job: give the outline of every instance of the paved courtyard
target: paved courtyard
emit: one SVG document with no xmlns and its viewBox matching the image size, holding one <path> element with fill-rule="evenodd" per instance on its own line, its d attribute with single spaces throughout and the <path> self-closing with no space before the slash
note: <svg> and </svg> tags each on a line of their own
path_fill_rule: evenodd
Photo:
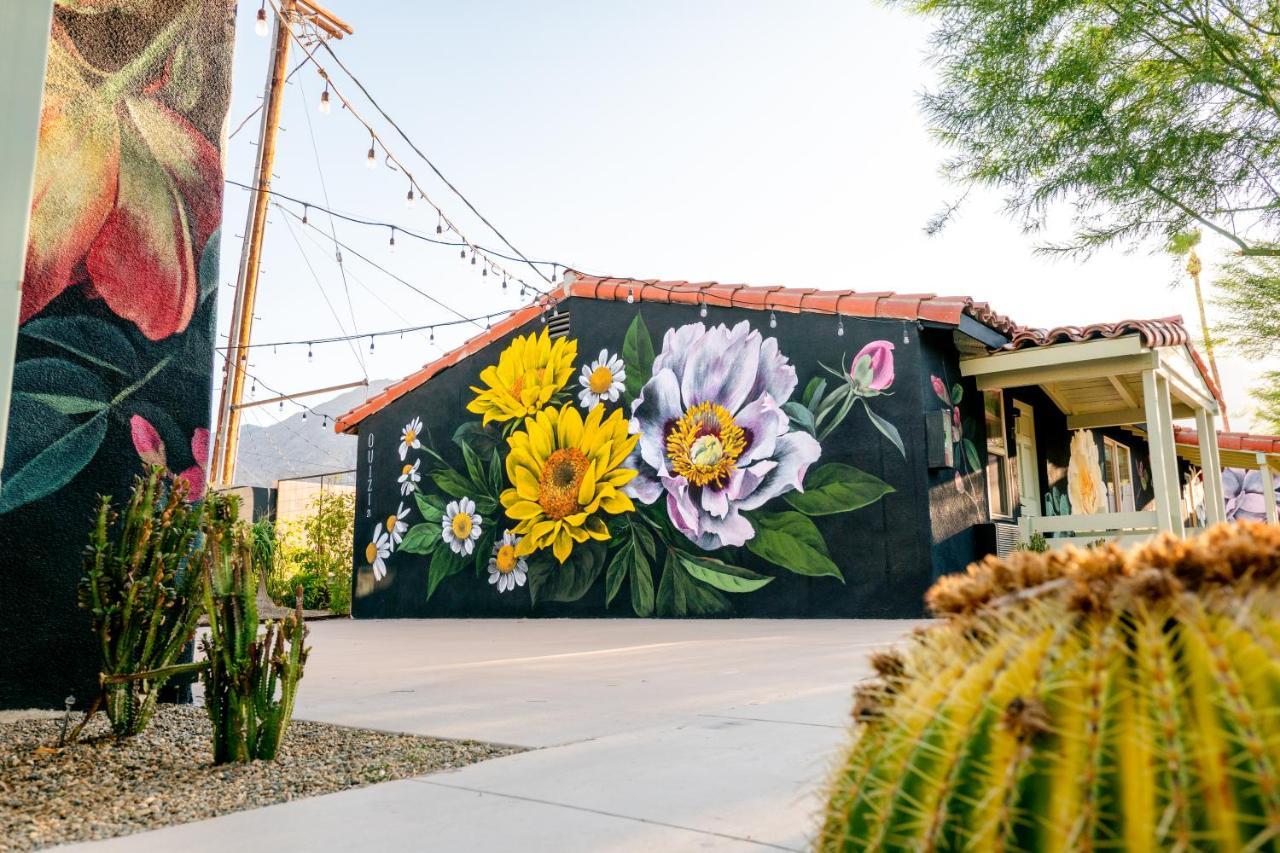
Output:
<svg viewBox="0 0 1280 853">
<path fill-rule="evenodd" d="M 333 723 L 456 738 L 472 738 L 532 747 L 531 751 L 439 774 L 303 800 L 80 847 L 97 851 L 418 850 L 461 851 L 640 851 L 804 849 L 811 832 L 829 762 L 845 738 L 852 684 L 868 674 L 866 655 L 899 639 L 917 623 L 902 621 L 427 620 L 354 622 L 343 620 L 312 623 L 313 652 L 299 696 L 297 717 Z"/>
</svg>

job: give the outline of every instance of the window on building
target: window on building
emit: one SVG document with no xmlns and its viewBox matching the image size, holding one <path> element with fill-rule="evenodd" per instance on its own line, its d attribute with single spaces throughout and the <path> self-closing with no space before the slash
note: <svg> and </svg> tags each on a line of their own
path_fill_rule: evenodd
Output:
<svg viewBox="0 0 1280 853">
<path fill-rule="evenodd" d="M 1130 512 L 1135 510 L 1135 498 L 1132 475 L 1130 450 L 1127 446 L 1109 438 L 1103 437 L 1103 473 L 1106 484 L 1108 510 L 1112 512 Z"/>
<path fill-rule="evenodd" d="M 990 511 L 993 517 L 1011 517 L 1013 503 L 1003 393 L 999 391 L 983 391 L 984 415 L 986 431 L 987 463 L 986 474 Z"/>
</svg>

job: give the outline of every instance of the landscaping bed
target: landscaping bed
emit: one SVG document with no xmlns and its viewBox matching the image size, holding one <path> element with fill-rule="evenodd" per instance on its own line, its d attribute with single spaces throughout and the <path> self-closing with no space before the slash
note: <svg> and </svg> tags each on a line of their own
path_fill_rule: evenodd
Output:
<svg viewBox="0 0 1280 853">
<path fill-rule="evenodd" d="M 87 726 L 79 742 L 61 749 L 55 747 L 62 722 L 46 718 L 0 723 L 0 851 L 37 849 L 56 844 L 107 838 L 380 782 L 437 772 L 520 751 L 517 747 L 388 733 L 296 720 L 290 725 L 277 761 L 213 766 L 208 716 L 202 707 L 163 705 L 142 734 L 119 741 L 112 738 L 105 716 L 100 714 Z"/>
</svg>

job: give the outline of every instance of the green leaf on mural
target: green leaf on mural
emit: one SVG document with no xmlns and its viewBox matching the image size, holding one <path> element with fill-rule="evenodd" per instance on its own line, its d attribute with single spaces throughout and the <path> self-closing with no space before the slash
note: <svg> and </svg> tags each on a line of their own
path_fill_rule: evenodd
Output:
<svg viewBox="0 0 1280 853">
<path fill-rule="evenodd" d="M 79 425 L 43 402 L 15 395 L 10 408 L 10 422 L 21 427 L 13 432 L 26 433 L 26 442 L 12 444 L 5 460 L 3 489 L 0 493 L 0 515 L 59 490 L 88 465 L 102 444 L 108 425 L 107 410 L 101 410 Z"/>
<path fill-rule="evenodd" d="M 433 494 L 425 494 L 417 490 L 414 494 L 415 502 L 422 517 L 427 521 L 439 525 L 443 518 L 443 511 L 446 503 L 441 496 Z"/>
<path fill-rule="evenodd" d="M 810 516 L 834 514 L 855 510 L 874 503 L 894 489 L 882 480 L 869 473 L 842 463 L 830 463 L 820 467 L 807 477 L 804 482 L 805 492 L 788 492 L 784 498 L 792 507 Z"/>
<path fill-rule="evenodd" d="M 605 568 L 605 548 L 602 542 L 592 541 L 576 545 L 569 559 L 563 564 L 556 563 L 554 559 L 542 561 L 538 564 L 539 570 L 535 572 L 532 565 L 528 582 L 533 603 L 545 601 L 560 602 L 571 602 L 580 599 L 598 578 Z"/>
<path fill-rule="evenodd" d="M 633 559 L 633 544 L 628 541 L 622 545 L 616 550 L 607 567 L 606 574 L 606 597 L 605 604 L 607 609 L 616 596 L 631 567 Z"/>
<path fill-rule="evenodd" d="M 747 549 L 761 558 L 798 574 L 810 576 L 833 576 L 843 581 L 842 573 L 829 556 L 824 540 L 815 525 L 807 516 L 794 511 L 751 513 L 749 517 L 756 531 L 755 536 L 746 542 Z"/>
<path fill-rule="evenodd" d="M 468 479 L 452 468 L 444 467 L 431 473 L 432 479 L 441 490 L 452 499 L 464 497 L 472 497 L 473 488 L 471 483 Z"/>
<path fill-rule="evenodd" d="M 979 470 L 980 466 L 980 458 L 976 447 L 973 441 L 968 438 L 963 438 L 963 446 L 966 459 L 970 467 L 970 472 Z"/>
<path fill-rule="evenodd" d="M 485 493 L 489 493 L 488 482 L 485 471 L 477 454 L 468 446 L 463 444 L 461 448 L 467 470 L 473 489 Z"/>
<path fill-rule="evenodd" d="M 783 411 L 789 416 L 792 425 L 812 435 L 816 433 L 816 428 L 813 413 L 801 403 L 797 401 L 789 401 L 782 406 Z"/>
<path fill-rule="evenodd" d="M 442 540 L 442 527 L 438 520 L 434 522 L 427 522 L 411 526 L 405 535 L 397 550 L 402 552 L 425 555 L 431 553 Z"/>
<path fill-rule="evenodd" d="M 656 609 L 660 616 L 700 616 L 725 615 L 733 609 L 724 594 L 712 587 L 695 581 L 687 572 L 673 551 L 669 551 L 656 596 Z"/>
<path fill-rule="evenodd" d="M 427 586 L 427 601 L 431 598 L 441 582 L 448 577 L 461 571 L 465 565 L 465 559 L 461 556 L 456 554 L 449 548 L 436 548 L 432 555 L 429 567 Z"/>
<path fill-rule="evenodd" d="M 126 335 L 115 326 L 97 319 L 85 317 L 54 317 L 38 317 L 23 325 L 20 330 L 21 335 L 34 338 L 60 348 L 89 362 L 127 377 L 132 377 L 140 373 L 136 352 Z"/>
<path fill-rule="evenodd" d="M 817 411 L 825 394 L 828 384 L 825 378 L 814 376 L 807 384 L 802 394 L 801 399 L 805 407 L 812 411 Z"/>
<path fill-rule="evenodd" d="M 859 398 L 863 401 L 864 408 L 873 425 L 896 447 L 905 460 L 906 457 L 905 449 L 897 428 L 891 423 L 873 411 L 865 399 Z"/>
<path fill-rule="evenodd" d="M 489 470 L 490 487 L 494 495 L 500 495 L 503 490 L 504 484 L 504 475 L 502 458 L 496 450 L 490 455 Z"/>
<path fill-rule="evenodd" d="M 954 405 L 959 405 L 963 397 L 963 387 L 958 383 L 952 384 L 951 393 L 952 398 L 951 403 Z"/>
<path fill-rule="evenodd" d="M 691 576 L 724 592 L 735 593 L 753 592 L 770 583 L 775 578 L 754 572 L 745 568 L 729 564 L 714 558 L 679 553 L 677 557 Z"/>
<path fill-rule="evenodd" d="M 101 411 L 108 406 L 110 397 L 99 378 L 83 367 L 66 359 L 43 357 L 20 361 L 13 369 L 13 391 L 38 401 L 65 415 L 82 414 Z"/>
<path fill-rule="evenodd" d="M 652 339 L 640 313 L 636 314 L 625 335 L 622 352 L 626 375 L 625 386 L 626 400 L 633 401 L 638 397 L 645 383 L 651 376 L 653 362 L 655 357 Z"/>
<path fill-rule="evenodd" d="M 629 575 L 630 583 L 630 592 L 632 608 L 636 616 L 645 618 L 653 615 L 655 603 L 655 594 L 650 561 L 643 559 L 635 559 L 632 563 Z"/>
</svg>

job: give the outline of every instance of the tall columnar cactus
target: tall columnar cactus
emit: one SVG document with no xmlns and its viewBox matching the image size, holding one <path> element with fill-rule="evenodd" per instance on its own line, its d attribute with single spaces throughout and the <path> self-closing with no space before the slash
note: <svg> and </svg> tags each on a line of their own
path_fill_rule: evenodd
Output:
<svg viewBox="0 0 1280 853">
<path fill-rule="evenodd" d="M 109 496 L 100 499 L 96 520 L 85 555 L 85 574 L 78 588 L 78 603 L 91 611 L 93 630 L 100 644 L 102 694 L 94 705 L 103 704 L 116 736 L 134 735 L 143 730 L 153 715 L 159 692 L 170 677 L 197 669 L 200 665 L 175 663 L 194 636 L 204 601 L 204 576 L 191 557 L 200 549 L 200 533 L 205 511 L 203 505 L 190 506 L 185 503 L 185 481 L 169 481 L 157 467 L 144 478 L 138 478 L 122 519 L 118 518 Z"/>
<path fill-rule="evenodd" d="M 926 601 L 943 622 L 917 632 L 901 652 L 873 656 L 877 677 L 857 690 L 853 744 L 833 780 L 818 847 L 822 850 L 1276 850 L 1280 843 L 1280 527 L 1248 522 L 1217 526 L 1192 542 L 1166 538 L 1127 553 L 1116 547 L 1016 554 L 1003 561 L 991 558 L 934 585 Z"/>
<path fill-rule="evenodd" d="M 220 499 L 214 511 L 215 520 L 208 526 L 206 555 L 208 635 L 201 640 L 208 666 L 202 673 L 206 707 L 212 724 L 214 764 L 275 758 L 291 718 L 298 684 L 301 679 L 308 651 L 304 646 L 307 631 L 302 618 L 301 588 L 297 592 L 296 610 L 279 623 L 270 622 L 260 637 L 256 604 L 258 569 L 254 562 L 254 544 L 249 529 L 236 521 L 237 508 L 234 499 Z"/>
</svg>

